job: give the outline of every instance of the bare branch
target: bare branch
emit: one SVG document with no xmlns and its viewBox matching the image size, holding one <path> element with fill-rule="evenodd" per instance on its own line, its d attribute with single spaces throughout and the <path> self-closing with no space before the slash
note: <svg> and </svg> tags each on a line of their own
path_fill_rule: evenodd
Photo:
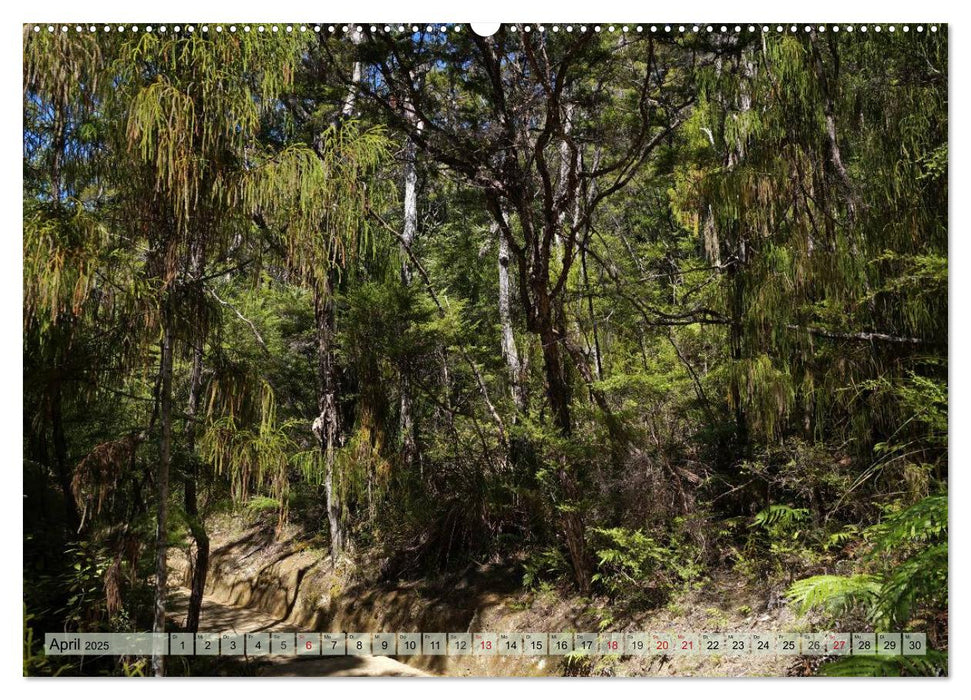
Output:
<svg viewBox="0 0 971 700">
<path fill-rule="evenodd" d="M 237 317 L 243 321 L 249 326 L 258 342 L 265 352 L 269 354 L 270 352 L 264 340 L 253 322 L 247 318 L 234 306 L 231 303 L 220 298 L 216 292 L 212 287 L 205 285 L 204 288 L 217 302 L 233 311 Z"/>
</svg>

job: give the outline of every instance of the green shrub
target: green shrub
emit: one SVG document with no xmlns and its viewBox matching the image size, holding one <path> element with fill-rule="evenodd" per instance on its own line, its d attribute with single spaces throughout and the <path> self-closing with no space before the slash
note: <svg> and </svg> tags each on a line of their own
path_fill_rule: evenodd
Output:
<svg viewBox="0 0 971 700">
<path fill-rule="evenodd" d="M 532 553 L 524 564 L 523 584 L 528 588 L 536 590 L 544 579 L 558 578 L 570 571 L 570 566 L 562 552 L 557 547 L 550 547 Z"/>
<path fill-rule="evenodd" d="M 670 586 L 671 578 L 665 567 L 665 562 L 672 558 L 670 551 L 642 531 L 623 528 L 594 528 L 592 540 L 597 561 L 593 582 L 600 584 L 608 594 L 614 597 L 637 598 L 649 592 L 666 591 Z"/>
<path fill-rule="evenodd" d="M 833 621 L 855 610 L 862 612 L 877 631 L 905 630 L 932 624 L 933 611 L 947 610 L 948 556 L 947 528 L 948 508 L 946 495 L 933 495 L 888 515 L 884 520 L 863 532 L 867 548 L 858 561 L 859 573 L 848 576 L 816 576 L 796 581 L 786 594 L 801 614 L 816 608 Z M 849 659 L 833 662 L 838 667 L 826 670 L 827 674 L 837 674 L 848 668 L 858 669 L 864 675 L 931 675 L 946 668 L 946 653 L 932 650 L 927 656 L 917 662 L 911 657 L 894 657 L 864 661 Z"/>
</svg>

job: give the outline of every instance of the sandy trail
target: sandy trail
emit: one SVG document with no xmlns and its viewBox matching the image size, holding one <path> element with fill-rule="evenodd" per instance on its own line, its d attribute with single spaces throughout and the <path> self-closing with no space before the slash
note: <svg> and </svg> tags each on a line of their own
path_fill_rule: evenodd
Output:
<svg viewBox="0 0 971 700">
<path fill-rule="evenodd" d="M 271 676 L 331 676 L 398 677 L 422 677 L 430 674 L 385 656 L 350 656 L 328 657 L 286 656 L 273 655 L 261 658 L 266 662 L 260 670 L 260 675 Z M 239 634 L 257 632 L 294 632 L 301 631 L 257 610 L 226 605 L 205 596 L 201 612 L 199 630 L 205 632 L 231 632 Z M 169 617 L 181 623 L 184 619 L 188 605 L 189 591 L 184 588 L 176 588 L 169 594 Z"/>
</svg>

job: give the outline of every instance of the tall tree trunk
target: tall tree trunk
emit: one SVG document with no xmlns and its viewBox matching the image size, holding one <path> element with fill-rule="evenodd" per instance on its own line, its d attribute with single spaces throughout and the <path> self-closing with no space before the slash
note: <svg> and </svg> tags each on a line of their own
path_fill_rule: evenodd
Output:
<svg viewBox="0 0 971 700">
<path fill-rule="evenodd" d="M 336 320 L 333 292 L 330 279 L 326 277 L 315 285 L 314 303 L 318 346 L 317 350 L 318 416 L 314 422 L 313 429 L 320 445 L 325 463 L 325 473 L 324 484 L 332 559 L 335 563 L 344 549 L 345 537 L 341 522 L 339 497 L 334 486 L 336 450 L 339 446 L 340 424 L 337 396 L 337 384 L 335 354 Z"/>
<path fill-rule="evenodd" d="M 185 437 L 189 464 L 184 476 L 184 505 L 189 528 L 195 542 L 195 557 L 191 564 L 190 594 L 185 626 L 187 632 L 197 632 L 209 563 L 210 541 L 198 509 L 197 486 L 199 475 L 199 462 L 194 452 L 197 428 L 196 423 L 200 400 L 202 382 L 204 341 L 205 333 L 201 333 L 194 346 L 188 401 L 186 410 Z M 203 247 L 199 243 L 193 251 L 192 270 L 193 283 L 201 286 L 195 293 L 202 295 L 201 281 L 205 264 Z"/>
<path fill-rule="evenodd" d="M 405 467 L 410 469 L 416 461 L 418 455 L 416 433 L 416 428 L 413 415 L 411 385 L 406 375 L 402 375 L 400 379 L 400 422 L 399 429 L 402 441 L 402 459 Z"/>
<path fill-rule="evenodd" d="M 409 252 L 417 234 L 417 146 L 409 136 L 405 145 L 404 180 L 404 224 L 401 239 L 401 278 L 406 287 L 411 284 L 413 272 L 409 262 Z M 417 456 L 417 444 L 414 421 L 412 389 L 406 372 L 402 370 L 400 378 L 400 420 L 399 429 L 402 441 L 402 458 L 406 468 L 411 468 Z M 422 132 L 422 124 L 412 112 L 410 117 L 418 134 Z"/>
<path fill-rule="evenodd" d="M 361 81 L 362 70 L 360 61 L 355 61 L 353 65 L 351 81 L 351 86 L 342 104 L 341 112 L 341 116 L 345 118 L 352 116 L 355 105 L 357 93 L 357 86 Z M 363 35 L 353 30 L 350 34 L 351 41 L 355 49 L 363 41 Z"/>
<path fill-rule="evenodd" d="M 65 107 L 60 100 L 56 100 L 53 109 L 54 115 L 51 172 L 51 195 L 55 204 L 61 204 L 64 188 L 62 175 L 63 161 L 67 136 L 67 120 L 65 116 Z"/>
<path fill-rule="evenodd" d="M 844 162 L 839 144 L 836 117 L 835 85 L 838 81 L 838 56 L 834 43 L 830 41 L 830 47 L 833 58 L 834 68 L 831 77 L 824 64 L 822 54 L 819 47 L 817 34 L 814 30 L 810 35 L 810 43 L 815 69 L 820 85 L 823 101 L 823 107 L 829 150 L 830 162 L 838 178 L 839 183 L 844 195 L 849 216 L 851 220 L 855 217 L 857 205 L 853 184 Z"/>
<path fill-rule="evenodd" d="M 585 293 L 587 300 L 587 309 L 591 323 L 593 340 L 592 349 L 594 356 L 596 373 L 598 381 L 603 381 L 603 365 L 598 325 L 593 303 L 593 295 L 589 283 L 588 272 L 586 260 L 586 250 L 584 247 L 581 251 L 581 269 Z"/>
<path fill-rule="evenodd" d="M 161 425 L 160 456 L 157 473 L 157 514 L 155 590 L 153 632 L 162 634 L 165 630 L 166 601 L 168 576 L 167 565 L 167 550 L 169 481 L 171 454 L 173 346 L 173 337 L 170 299 L 164 301 L 163 320 L 163 335 L 161 353 L 160 419 Z M 164 655 L 161 649 L 153 645 L 152 666 L 154 675 L 159 677 L 164 676 Z"/>
<path fill-rule="evenodd" d="M 318 415 L 311 426 L 323 456 L 325 468 L 324 485 L 332 561 L 335 565 L 344 548 L 346 538 L 341 521 L 339 496 L 334 486 L 336 451 L 339 446 L 341 428 L 337 394 L 338 388 L 335 353 L 336 323 L 336 312 L 330 271 L 314 283 L 314 301 L 317 348 L 317 377 Z M 353 116 L 357 93 L 357 87 L 361 77 L 361 61 L 354 61 L 350 86 L 341 108 L 341 112 L 332 121 L 333 126 L 339 127 L 341 117 L 346 118 Z M 361 34 L 355 31 L 349 34 L 355 49 L 363 39 Z"/>
<path fill-rule="evenodd" d="M 194 352 L 187 419 L 186 439 L 190 462 L 190 472 L 185 475 L 184 486 L 185 507 L 189 528 L 195 541 L 196 551 L 191 567 L 190 595 L 185 627 L 187 632 L 196 632 L 198 628 L 209 563 L 210 541 L 203 521 L 199 515 L 197 493 L 197 485 L 199 473 L 198 462 L 194 454 L 195 434 L 194 420 L 197 415 L 202 372 L 202 348 L 198 347 Z"/>
<path fill-rule="evenodd" d="M 554 424 L 561 436 L 568 439 L 572 436 L 571 395 L 571 385 L 568 374 L 568 367 L 564 361 L 560 339 L 565 337 L 565 330 L 562 326 L 562 311 L 554 313 L 553 304 L 545 288 L 536 288 L 536 319 L 543 351 L 547 393 Z M 561 524 L 576 582 L 581 593 L 585 595 L 591 591 L 592 573 L 585 540 L 585 526 L 580 506 L 581 490 L 575 474 L 564 453 L 557 457 L 557 475 L 562 501 L 560 512 Z"/>
<path fill-rule="evenodd" d="M 498 238 L 499 244 L 498 264 L 499 268 L 499 312 L 501 328 L 501 348 L 507 367 L 510 379 L 512 396 L 518 413 L 523 413 L 526 409 L 526 398 L 523 367 L 520 358 L 513 329 L 510 301 L 510 283 L 509 272 L 510 254 L 508 240 L 499 230 L 499 226 L 493 225 L 493 233 L 499 232 Z"/>
<path fill-rule="evenodd" d="M 570 144 L 566 137 L 562 139 L 559 146 L 559 175 L 556 194 L 557 199 L 562 199 L 565 194 L 570 177 L 575 176 L 575 172 L 570 172 L 577 167 L 570 154 Z M 557 232 L 554 237 L 555 249 L 561 249 L 567 236 L 561 234 L 567 226 L 575 225 L 577 218 L 577 208 L 570 212 L 564 206 L 559 212 L 557 224 Z M 568 137 L 571 131 L 574 108 L 572 103 L 566 102 L 563 106 L 564 115 L 563 122 L 563 136 Z M 567 219 L 568 213 L 573 213 L 573 221 L 568 223 Z M 579 204 L 578 197 L 575 205 Z"/>
</svg>

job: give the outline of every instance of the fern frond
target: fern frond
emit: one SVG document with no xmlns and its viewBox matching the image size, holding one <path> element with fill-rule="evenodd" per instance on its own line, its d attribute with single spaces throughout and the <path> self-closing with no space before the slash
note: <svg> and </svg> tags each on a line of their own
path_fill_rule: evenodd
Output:
<svg viewBox="0 0 971 700">
<path fill-rule="evenodd" d="M 874 534 L 871 556 L 893 550 L 908 544 L 936 541 L 941 538 L 946 538 L 948 525 L 948 509 L 947 498 L 944 494 L 924 498 L 915 504 L 888 517 L 879 525 L 871 529 Z"/>
<path fill-rule="evenodd" d="M 817 671 L 817 675 L 829 677 L 892 677 L 901 675 L 901 668 L 895 657 L 867 656 L 847 656 L 847 657 L 821 665 Z"/>
<path fill-rule="evenodd" d="M 787 527 L 803 521 L 809 517 L 809 513 L 808 509 L 802 508 L 796 508 L 780 504 L 772 504 L 757 513 L 754 517 L 752 525 L 766 528 L 778 525 Z"/>
<path fill-rule="evenodd" d="M 945 675 L 947 671 L 948 659 L 947 653 L 929 649 L 924 656 L 849 656 L 821 665 L 817 675 L 831 677 L 885 677 L 908 676 L 924 677 Z"/>
<path fill-rule="evenodd" d="M 877 577 L 863 574 L 851 576 L 820 575 L 796 581 L 788 590 L 786 595 L 802 614 L 814 608 L 821 608 L 832 614 L 839 614 L 853 607 L 861 605 L 866 606 L 872 605 L 881 594 L 881 583 Z"/>
<path fill-rule="evenodd" d="M 946 543 L 930 546 L 909 558 L 893 569 L 882 585 L 877 603 L 878 610 L 890 623 L 903 624 L 910 620 L 918 606 L 927 602 L 946 604 L 947 598 L 948 568 L 948 544 Z"/>
</svg>

